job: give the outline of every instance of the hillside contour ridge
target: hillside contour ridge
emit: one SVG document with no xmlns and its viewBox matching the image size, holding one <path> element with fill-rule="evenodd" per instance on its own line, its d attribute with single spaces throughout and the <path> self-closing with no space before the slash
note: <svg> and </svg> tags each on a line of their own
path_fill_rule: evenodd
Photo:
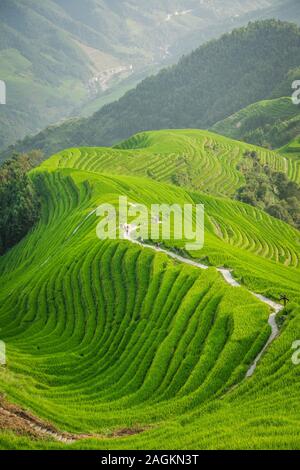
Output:
<svg viewBox="0 0 300 470">
<path fill-rule="evenodd" d="M 273 311 L 269 318 L 268 323 L 272 330 L 271 334 L 266 344 L 257 356 L 247 372 L 246 377 L 250 378 L 254 373 L 259 361 L 266 350 L 272 342 L 276 339 L 279 334 L 279 330 L 276 321 L 276 317 L 279 312 L 283 310 L 283 305 L 279 304 L 268 298 L 259 294 L 252 292 L 247 289 L 249 292 L 264 303 L 268 305 Z M 142 247 L 149 248 L 165 254 L 174 259 L 179 261 L 179 262 L 191 265 L 200 269 L 209 269 L 209 266 L 188 259 L 164 249 L 138 241 L 131 237 L 131 233 L 135 231 L 137 227 L 133 225 L 124 228 L 124 237 L 125 239 Z M 217 270 L 223 277 L 228 284 L 233 287 L 241 287 L 243 286 L 234 279 L 230 270 L 222 268 L 217 268 Z"/>
</svg>

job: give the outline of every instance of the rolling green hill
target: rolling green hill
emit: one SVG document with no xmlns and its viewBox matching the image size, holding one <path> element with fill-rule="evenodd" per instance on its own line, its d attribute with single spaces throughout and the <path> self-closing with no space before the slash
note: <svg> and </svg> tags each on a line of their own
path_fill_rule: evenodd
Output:
<svg viewBox="0 0 300 470">
<path fill-rule="evenodd" d="M 61 430 L 91 437 L 69 444 L 46 440 L 30 440 L 28 436 L 16 436 L 8 431 L 0 431 L 0 446 L 6 448 L 157 448 L 299 448 L 299 370 L 291 361 L 291 344 L 299 338 L 300 232 L 254 208 L 212 193 L 230 192 L 229 183 L 239 185 L 239 177 L 227 161 L 235 160 L 245 144 L 236 143 L 236 151 L 229 147 L 230 140 L 200 131 L 168 131 L 138 135 L 115 149 L 72 149 L 54 156 L 30 174 L 41 194 L 42 211 L 40 222 L 25 239 L 0 259 L 0 318 L 1 338 L 7 345 L 7 368 L 0 368 L 0 391 L 11 401 L 52 423 Z M 133 244 L 129 240 L 101 241 L 96 238 L 97 217 L 92 211 L 103 202 L 116 204 L 120 195 L 127 195 L 130 201 L 144 204 L 202 202 L 205 206 L 205 247 L 198 252 L 184 254 L 211 266 L 207 271 L 173 260 L 165 254 Z M 271 345 L 252 378 L 245 380 L 245 374 L 271 333 L 268 325 L 269 307 L 250 294 L 249 290 L 277 299 L 285 291 L 290 299 L 288 314 L 279 338 Z M 187 162 L 200 164 L 204 145 L 209 145 L 209 154 L 202 169 L 211 161 L 213 177 L 206 187 L 212 194 L 200 193 L 196 188 L 205 186 L 206 174 L 188 189 L 168 184 L 178 155 L 184 154 Z M 230 287 L 214 267 L 225 267 L 233 269 L 233 275 L 244 287 Z M 147 163 L 158 181 L 145 174 Z M 267 158 L 281 160 L 277 154 L 265 152 Z M 217 144 L 228 148 L 225 158 Z M 177 248 L 183 249 L 183 241 L 176 243 Z M 175 242 L 166 245 L 170 251 Z"/>
<path fill-rule="evenodd" d="M 273 148 L 279 148 L 291 141 L 295 137 L 300 134 L 300 108 L 292 103 L 291 97 L 284 97 L 271 100 L 263 101 L 253 104 L 243 109 L 235 114 L 216 124 L 212 127 L 212 131 L 216 132 L 234 139 L 241 140 L 257 145 Z"/>
<path fill-rule="evenodd" d="M 33 138 L 27 138 L 2 156 L 8 155 L 12 151 L 27 151 L 37 147 L 49 155 L 61 150 L 67 146 L 96 146 L 111 145 L 140 131 L 170 128 L 206 128 L 251 104 L 270 97 L 286 79 L 288 72 L 299 67 L 300 59 L 300 30 L 296 25 L 269 20 L 264 22 L 250 23 L 248 27 L 234 31 L 202 46 L 191 54 L 181 59 L 178 65 L 162 71 L 156 76 L 145 80 L 118 101 L 104 107 L 88 119 L 77 119 L 45 130 Z"/>
</svg>

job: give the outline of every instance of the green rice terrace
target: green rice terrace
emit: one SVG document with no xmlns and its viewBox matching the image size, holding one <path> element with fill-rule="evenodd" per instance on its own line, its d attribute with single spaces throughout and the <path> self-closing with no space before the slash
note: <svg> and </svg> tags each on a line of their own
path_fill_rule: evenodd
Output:
<svg viewBox="0 0 300 470">
<path fill-rule="evenodd" d="M 257 144 L 269 148 L 280 148 L 299 135 L 300 129 L 300 122 L 299 107 L 295 106 L 290 97 L 280 97 L 282 98 L 260 101 L 250 105 L 222 121 L 215 124 L 212 128 L 213 131 L 231 138 Z"/>
<path fill-rule="evenodd" d="M 143 176 L 161 182 L 179 185 L 216 195 L 232 196 L 243 182 L 243 175 L 238 171 L 237 166 L 241 161 L 245 152 L 251 150 L 257 151 L 262 163 L 268 163 L 273 170 L 286 172 L 291 180 L 300 183 L 300 158 L 288 153 L 282 157 L 278 157 L 278 153 L 269 150 L 233 140 L 207 131 L 191 130 L 178 131 L 172 130 L 168 131 L 157 131 L 141 133 L 113 148 L 81 148 L 69 149 L 58 154 L 44 163 L 43 167 L 51 169 L 76 168 L 80 170 L 102 173 Z"/>
<path fill-rule="evenodd" d="M 255 448 L 300 449 L 300 367 L 292 363 L 292 343 L 300 339 L 300 232 L 260 210 L 232 199 L 244 176 L 236 169 L 245 151 L 255 149 L 263 161 L 287 174 L 292 181 L 300 182 L 300 160 L 293 154 L 281 154 L 238 142 L 204 131 L 189 130 L 142 133 L 114 148 L 86 148 L 66 150 L 52 157 L 30 173 L 41 194 L 41 218 L 35 228 L 16 246 L 0 258 L 0 339 L 6 342 L 8 364 L 0 369 L 0 415 L 14 423 L 0 431 L 0 448 L 51 449 L 57 448 L 84 449 L 236 449 Z M 184 249 L 185 241 L 163 243 L 167 253 L 181 253 L 184 258 L 206 265 L 209 269 L 200 269 L 159 251 L 124 240 L 99 240 L 96 235 L 98 220 L 94 210 L 102 203 L 118 204 L 118 197 L 126 195 L 131 203 L 153 204 L 200 203 L 205 204 L 205 246 L 200 251 L 187 253 Z M 246 378 L 247 372 L 270 338 L 271 327 L 268 321 L 273 309 L 251 293 L 262 295 L 278 303 L 283 292 L 289 297 L 289 304 L 276 316 L 280 332 L 263 355 L 251 377 Z M 229 285 L 217 269 L 227 268 L 241 287 Z"/>
</svg>

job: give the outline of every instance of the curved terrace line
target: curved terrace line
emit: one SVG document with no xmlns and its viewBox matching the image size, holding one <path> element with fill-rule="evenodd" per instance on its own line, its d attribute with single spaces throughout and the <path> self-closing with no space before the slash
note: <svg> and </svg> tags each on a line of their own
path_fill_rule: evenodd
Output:
<svg viewBox="0 0 300 470">
<path fill-rule="evenodd" d="M 246 373 L 246 378 L 252 377 L 260 360 L 267 349 L 270 345 L 279 335 L 279 329 L 276 322 L 276 317 L 279 312 L 283 310 L 283 305 L 279 304 L 272 300 L 260 294 L 255 293 L 247 289 L 250 294 L 254 296 L 267 305 L 273 310 L 268 320 L 268 323 L 272 330 L 269 338 L 267 342 L 259 353 Z M 138 228 L 134 225 L 123 227 L 124 233 L 124 239 L 145 248 L 149 248 L 157 252 L 160 252 L 165 254 L 171 258 L 175 259 L 180 262 L 190 265 L 203 270 L 209 269 L 210 267 L 201 263 L 188 259 L 162 248 L 155 246 L 143 243 L 131 237 L 131 234 Z M 218 272 L 222 275 L 224 279 L 230 286 L 238 288 L 243 286 L 234 279 L 230 270 L 223 268 L 216 268 Z"/>
</svg>

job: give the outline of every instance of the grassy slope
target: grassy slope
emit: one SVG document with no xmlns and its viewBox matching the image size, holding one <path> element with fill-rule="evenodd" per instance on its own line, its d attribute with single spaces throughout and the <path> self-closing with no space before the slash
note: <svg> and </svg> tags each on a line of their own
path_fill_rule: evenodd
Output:
<svg viewBox="0 0 300 470">
<path fill-rule="evenodd" d="M 44 6 L 34 0 L 29 4 L 20 0 L 12 0 L 8 2 L 4 0 L 1 5 L 0 34 L 1 43 L 0 66 L 0 78 L 6 82 L 7 88 L 7 105 L 0 108 L 0 147 L 4 148 L 30 133 L 36 132 L 45 126 L 69 115 L 75 104 L 80 104 L 82 100 L 87 99 L 85 85 L 91 73 L 89 60 L 73 42 L 72 38 L 57 24 L 59 21 L 68 23 L 68 20 L 56 3 L 49 1 Z M 18 23 L 23 18 L 22 26 Z"/>
<path fill-rule="evenodd" d="M 0 370 L 0 390 L 13 400 L 54 422 L 62 429 L 100 433 L 109 436 L 112 430 L 139 425 L 149 429 L 144 434 L 122 439 L 79 442 L 74 447 L 130 448 L 299 447 L 299 424 L 295 417 L 299 411 L 299 372 L 291 362 L 291 343 L 300 336 L 299 323 L 299 232 L 259 211 L 237 202 L 198 193 L 138 177 L 103 175 L 102 160 L 112 161 L 116 171 L 125 171 L 129 150 L 98 149 L 91 159 L 75 150 L 54 157 L 32 173 L 44 194 L 42 219 L 37 227 L 16 247 L 0 260 L 1 293 L 0 316 L 1 338 L 7 342 L 8 368 Z M 243 383 L 237 391 L 223 395 L 233 384 L 239 382 L 269 334 L 267 325 L 268 309 L 246 291 L 229 287 L 212 268 L 207 272 L 174 263 L 164 255 L 123 242 L 100 242 L 95 235 L 97 217 L 84 218 L 101 202 L 116 202 L 119 194 L 127 194 L 130 200 L 150 204 L 156 202 L 204 202 L 206 209 L 206 245 L 196 257 L 217 266 L 228 265 L 250 289 L 275 297 L 284 289 L 294 302 L 294 308 L 278 341 L 273 344 L 253 378 Z M 162 154 L 172 145 L 174 152 L 186 152 L 189 131 L 182 149 L 184 131 L 174 134 L 139 136 L 131 142 L 131 147 L 143 144 L 144 150 L 135 151 L 135 163 L 149 161 L 152 152 Z M 1 447 L 62 447 L 58 444 L 32 442 L 6 434 L 0 436 Z"/>
</svg>

